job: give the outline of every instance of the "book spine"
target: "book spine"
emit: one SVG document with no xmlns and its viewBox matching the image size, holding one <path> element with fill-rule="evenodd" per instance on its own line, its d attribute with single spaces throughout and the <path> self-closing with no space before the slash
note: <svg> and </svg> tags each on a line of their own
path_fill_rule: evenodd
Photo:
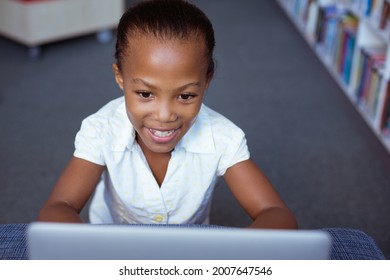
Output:
<svg viewBox="0 0 390 280">
<path fill-rule="evenodd" d="M 363 78 L 363 86 L 362 91 L 360 97 L 359 103 L 363 104 L 367 102 L 367 99 L 368 91 L 371 81 L 372 77 L 372 73 L 373 59 L 372 57 L 368 55 L 367 58 L 366 68 L 365 75 Z"/>
<path fill-rule="evenodd" d="M 383 5 L 379 22 L 379 28 L 381 29 L 385 29 L 388 21 L 389 20 L 390 10 L 390 3 L 386 1 L 384 1 Z"/>
<path fill-rule="evenodd" d="M 368 87 L 367 92 L 366 104 L 365 105 L 368 116 L 372 119 L 372 117 L 374 110 L 374 102 L 376 93 L 375 91 L 377 87 L 377 84 L 379 80 L 379 76 L 378 69 L 374 68 L 372 70 L 370 83 L 369 83 Z"/>
<path fill-rule="evenodd" d="M 344 70 L 345 59 L 346 55 L 348 42 L 349 38 L 349 33 L 344 30 L 344 28 L 343 27 L 341 40 L 340 44 L 341 44 L 340 56 L 339 54 L 338 64 L 337 71 L 341 76 Z"/>
<path fill-rule="evenodd" d="M 386 91 L 385 100 L 382 113 L 381 122 L 381 129 L 383 133 L 386 137 L 389 137 L 390 135 L 390 81 L 387 81 L 386 87 Z"/>
<path fill-rule="evenodd" d="M 360 72 L 361 74 L 358 78 L 358 86 L 356 92 L 356 98 L 358 102 L 358 104 L 363 95 L 365 79 L 367 70 L 368 69 L 367 65 L 368 61 L 368 56 L 365 52 L 364 49 L 361 49 L 361 68 Z"/>
<path fill-rule="evenodd" d="M 354 32 L 353 31 L 351 32 L 347 32 L 349 33 L 346 50 L 344 65 L 343 70 L 343 78 L 346 84 L 349 85 L 350 81 L 351 72 L 353 53 L 354 55 L 355 42 L 355 38 L 356 36 Z"/>
<path fill-rule="evenodd" d="M 374 90 L 374 97 L 372 102 L 371 113 L 371 117 L 374 121 L 375 120 L 378 113 L 378 108 L 380 92 L 382 83 L 383 77 L 382 75 L 378 73 L 378 78 L 376 87 Z"/>
</svg>

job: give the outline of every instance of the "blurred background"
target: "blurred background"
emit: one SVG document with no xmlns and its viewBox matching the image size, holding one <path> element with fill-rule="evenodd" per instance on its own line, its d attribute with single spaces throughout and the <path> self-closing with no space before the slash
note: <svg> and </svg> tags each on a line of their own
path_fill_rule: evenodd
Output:
<svg viewBox="0 0 390 280">
<path fill-rule="evenodd" d="M 373 237 L 386 256 L 390 258 L 390 155 L 358 113 L 277 3 L 272 0 L 193 0 L 209 17 L 214 26 L 217 44 L 215 54 L 217 65 L 216 73 L 204 103 L 228 117 L 246 132 L 252 159 L 260 166 L 297 217 L 301 229 L 340 227 L 359 229 Z M 74 150 L 74 138 L 83 119 L 96 111 L 109 101 L 121 95 L 121 91 L 116 86 L 111 68 L 114 58 L 115 41 L 109 39 L 109 33 L 99 33 L 102 37 L 97 38 L 95 29 L 69 38 L 63 38 L 42 44 L 39 48 L 16 38 L 0 35 L 0 223 L 29 223 L 35 219 L 40 208 L 47 198 L 55 182 Z M 234 199 L 222 179 L 215 190 L 211 219 L 212 224 L 240 227 L 247 226 L 251 221 Z M 125 7 L 134 1 L 123 1 Z M 86 211 L 81 214 L 87 219 Z M 66 17 L 65 22 L 73 20 Z"/>
</svg>

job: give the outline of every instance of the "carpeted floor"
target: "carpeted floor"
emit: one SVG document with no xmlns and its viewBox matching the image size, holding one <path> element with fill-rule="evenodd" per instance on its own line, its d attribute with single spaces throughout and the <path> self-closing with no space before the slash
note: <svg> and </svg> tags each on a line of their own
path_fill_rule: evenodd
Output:
<svg viewBox="0 0 390 280">
<path fill-rule="evenodd" d="M 360 229 L 373 237 L 388 258 L 390 258 L 390 156 L 353 107 L 279 7 L 274 1 L 200 0 L 193 2 L 203 9 L 213 22 L 217 38 L 216 59 L 218 64 L 216 74 L 205 101 L 207 105 L 229 117 L 246 132 L 252 157 L 264 171 L 298 218 L 301 228 L 346 227 Z M 26 223 L 34 220 L 62 169 L 72 154 L 74 137 L 84 118 L 121 93 L 115 84 L 111 68 L 113 62 L 114 42 L 100 44 L 90 35 L 43 46 L 43 56 L 37 60 L 28 59 L 26 47 L 0 36 L 0 143 L 0 223 Z M 211 221 L 219 225 L 245 226 L 250 222 L 221 180 L 216 189 Z"/>
</svg>

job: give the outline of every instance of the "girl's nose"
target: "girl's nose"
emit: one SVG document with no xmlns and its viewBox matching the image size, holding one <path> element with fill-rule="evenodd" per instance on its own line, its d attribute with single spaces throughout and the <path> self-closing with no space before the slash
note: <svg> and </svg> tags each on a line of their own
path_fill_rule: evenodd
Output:
<svg viewBox="0 0 390 280">
<path fill-rule="evenodd" d="M 178 117 L 176 113 L 175 114 L 174 106 L 173 106 L 167 102 L 163 102 L 158 105 L 158 106 L 156 114 L 156 117 L 159 122 L 171 122 L 176 121 Z"/>
</svg>

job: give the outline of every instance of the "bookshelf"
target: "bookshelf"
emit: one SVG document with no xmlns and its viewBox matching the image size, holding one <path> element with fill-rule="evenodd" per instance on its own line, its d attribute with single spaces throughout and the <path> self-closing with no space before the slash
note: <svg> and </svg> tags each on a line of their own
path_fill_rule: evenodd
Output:
<svg viewBox="0 0 390 280">
<path fill-rule="evenodd" d="M 390 154 L 390 0 L 276 0 L 308 43 L 329 72 L 342 89 L 344 93 L 388 151 Z"/>
</svg>

